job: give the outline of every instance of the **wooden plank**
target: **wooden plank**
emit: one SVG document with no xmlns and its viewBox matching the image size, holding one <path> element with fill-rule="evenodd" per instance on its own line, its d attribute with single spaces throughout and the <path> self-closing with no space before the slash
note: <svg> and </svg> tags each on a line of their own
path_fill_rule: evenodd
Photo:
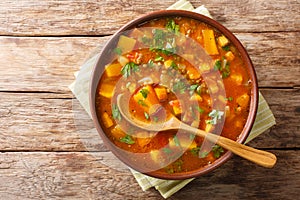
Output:
<svg viewBox="0 0 300 200">
<path fill-rule="evenodd" d="M 0 101 L 0 151 L 106 151 L 106 149 L 97 133 L 91 120 L 75 99 L 71 99 L 68 94 L 34 93 L 3 93 L 2 91 Z M 300 144 L 299 129 L 300 129 L 299 118 L 300 89 L 287 90 L 271 89 L 266 89 L 262 91 L 275 115 L 277 125 L 250 143 L 250 145 L 259 148 L 299 148 Z"/>
<path fill-rule="evenodd" d="M 92 35 L 104 35 L 111 34 L 123 25 L 132 19 L 149 12 L 164 9 L 173 4 L 177 0 L 166 0 L 164 1 L 154 0 L 150 2 L 144 2 L 136 0 L 129 1 L 117 0 L 108 0 L 102 1 L 88 0 L 84 1 L 78 0 L 46 0 L 42 1 L 28 0 L 10 1 L 12 0 L 2 0 L 0 3 L 0 35 Z M 204 4 L 210 11 L 213 17 L 234 32 L 288 31 L 299 31 L 299 24 L 300 20 L 298 12 L 300 8 L 299 1 L 295 0 L 288 0 L 290 1 L 280 0 L 275 1 L 269 0 L 243 0 L 239 1 L 221 0 L 205 0 L 201 1 L 191 0 L 192 4 L 196 7 Z"/>
<path fill-rule="evenodd" d="M 1 62 L 0 67 L 1 74 L 0 81 L 0 90 L 9 91 L 45 91 L 70 93 L 68 87 L 74 80 L 74 72 L 79 70 L 79 68 L 95 49 L 103 44 L 108 39 L 103 37 L 81 38 L 74 37 L 70 38 L 32 38 L 4 37 L 0 37 L 0 58 Z"/>
<path fill-rule="evenodd" d="M 73 72 L 77 71 L 91 53 L 102 46 L 110 37 L 71 37 L 55 38 L 43 37 L 39 38 L 25 37 L 0 37 L 0 69 L 1 73 L 0 80 L 0 91 L 47 91 L 65 93 L 70 93 L 67 86 L 72 83 L 74 79 Z M 259 86 L 264 87 L 291 87 L 300 85 L 300 68 L 294 67 L 300 64 L 300 56 L 298 52 L 300 45 L 299 40 L 295 40 L 299 35 L 298 31 L 288 33 L 266 33 L 260 34 L 240 33 L 236 34 L 246 47 L 257 71 Z"/>
<path fill-rule="evenodd" d="M 109 166 L 109 163 L 114 162 L 114 158 L 108 153 L 103 152 L 99 153 L 57 153 L 51 152 L 47 153 L 31 152 L 11 152 L 7 153 L 2 153 L 0 159 L 0 190 L 1 198 L 6 199 L 102 199 L 163 199 L 158 192 L 153 189 L 143 192 L 129 171 L 122 165 Z M 209 199 L 213 196 L 214 199 L 246 199 L 257 198 L 274 200 L 279 199 L 290 199 L 298 195 L 300 182 L 300 156 L 299 151 L 290 151 L 271 151 L 278 156 L 278 161 L 273 169 L 266 169 L 255 165 L 238 157 L 234 157 L 224 165 L 213 172 L 196 179 L 187 186 L 174 195 L 169 199 L 196 199 L 201 196 L 204 199 Z"/>
</svg>

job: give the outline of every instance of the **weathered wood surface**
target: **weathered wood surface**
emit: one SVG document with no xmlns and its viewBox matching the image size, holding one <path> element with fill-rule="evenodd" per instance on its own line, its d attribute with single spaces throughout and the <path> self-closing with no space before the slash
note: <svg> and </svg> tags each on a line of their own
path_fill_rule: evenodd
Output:
<svg viewBox="0 0 300 200">
<path fill-rule="evenodd" d="M 102 46 L 110 37 L 67 37 L 59 38 L 43 37 L 39 38 L 31 37 L 0 37 L 0 69 L 1 73 L 0 80 L 0 91 L 47 91 L 63 93 L 69 93 L 68 85 L 72 83 L 74 79 L 73 72 L 79 70 L 79 68 L 94 50 Z M 300 32 L 290 32 L 284 33 L 236 33 L 237 36 L 246 47 L 256 69 L 259 82 L 259 86 L 264 87 L 272 86 L 273 87 L 287 87 L 300 86 L 300 68 L 294 67 L 300 64 L 300 55 L 299 53 L 300 41 L 295 39 L 300 36 Z"/>
<path fill-rule="evenodd" d="M 93 124 L 89 117 L 75 99 L 69 98 L 69 95 L 45 93 L 1 93 L 0 104 L 0 151 L 96 151 L 105 151 L 107 150 L 93 127 Z M 269 103 L 270 107 L 273 111 L 277 122 L 277 125 L 251 142 L 250 145 L 260 148 L 269 148 L 273 149 L 282 148 L 300 148 L 300 136 L 299 132 L 300 128 L 300 104 L 300 89 L 291 89 L 287 90 L 281 89 L 263 89 L 261 92 Z"/>
<path fill-rule="evenodd" d="M 116 0 L 46 0 L 42 1 L 30 0 L 1 0 L 0 5 L 0 169 L 0 200 L 17 199 L 162 199 L 158 192 L 153 189 L 144 193 L 126 167 L 116 160 L 102 143 L 91 122 L 67 87 L 74 79 L 73 73 L 78 70 L 80 65 L 120 27 L 132 19 L 147 12 L 164 9 L 177 0 L 158 1 Z M 205 0 L 201 1 L 191 0 L 192 4 L 196 7 L 204 4 L 210 11 L 213 17 L 235 33 L 247 49 L 256 69 L 261 92 L 268 102 L 278 124 L 250 142 L 249 145 L 270 150 L 278 156 L 278 162 L 274 169 L 265 169 L 257 166 L 236 156 L 219 169 L 194 181 L 170 198 L 174 200 L 181 199 L 293 199 L 297 199 L 300 191 L 300 103 L 300 57 L 299 53 L 300 21 L 300 4 L 298 0 L 240 0 Z"/>
<path fill-rule="evenodd" d="M 132 0 L 128 1 L 120 0 L 88 0 L 84 1 L 78 0 L 46 0 L 42 1 L 30 0 L 19 0 L 17 1 L 5 0 L 0 1 L 0 34 L 3 35 L 98 35 L 105 35 L 110 34 L 132 19 L 148 12 L 165 9 L 177 0 L 166 0 L 162 1 L 158 0 L 148 1 Z M 213 17 L 234 32 L 259 32 L 282 31 L 299 31 L 300 26 L 299 9 L 299 0 L 257 0 L 253 1 L 247 0 L 224 1 L 214 0 L 204 0 L 202 1 L 192 0 L 193 5 L 196 7 L 204 4 L 210 11 Z"/>
<path fill-rule="evenodd" d="M 129 171 L 122 165 L 107 166 L 107 163 L 114 161 L 114 157 L 107 153 L 68 153 L 64 152 L 60 153 L 45 153 L 29 152 L 12 153 L 2 153 L 0 159 L 0 199 L 97 199 L 101 200 L 122 199 L 163 199 L 156 191 L 152 190 L 145 192 L 137 192 L 141 190 Z M 206 199 L 268 199 L 272 200 L 281 199 L 292 199 L 297 196 L 300 188 L 300 154 L 296 151 L 291 150 L 287 151 L 271 151 L 278 156 L 278 162 L 273 169 L 266 169 L 255 165 L 238 157 L 234 157 L 224 165 L 212 173 L 199 178 L 194 181 L 170 198 L 171 200 L 192 199 L 199 199 L 199 197 L 206 197 Z"/>
</svg>

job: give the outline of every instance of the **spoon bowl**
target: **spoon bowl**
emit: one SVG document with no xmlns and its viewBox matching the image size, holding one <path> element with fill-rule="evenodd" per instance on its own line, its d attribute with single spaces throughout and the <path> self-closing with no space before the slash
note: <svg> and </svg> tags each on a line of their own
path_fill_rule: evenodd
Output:
<svg viewBox="0 0 300 200">
<path fill-rule="evenodd" d="M 149 131 L 163 131 L 177 129 L 181 129 L 193 134 L 207 139 L 211 142 L 217 144 L 222 147 L 241 157 L 253 162 L 261 166 L 268 168 L 272 168 L 275 164 L 277 159 L 275 155 L 269 152 L 256 149 L 237 142 L 221 136 L 206 132 L 188 125 L 182 122 L 174 116 L 169 117 L 166 121 L 153 122 L 147 123 L 139 120 L 135 118 L 129 113 L 128 106 L 125 102 L 124 94 L 119 94 L 117 97 L 117 105 L 119 109 L 120 113 L 124 119 L 134 126 Z"/>
</svg>

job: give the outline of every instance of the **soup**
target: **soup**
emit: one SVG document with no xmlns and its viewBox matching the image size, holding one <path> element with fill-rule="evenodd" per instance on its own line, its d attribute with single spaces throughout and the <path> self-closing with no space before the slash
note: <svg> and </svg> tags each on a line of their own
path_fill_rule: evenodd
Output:
<svg viewBox="0 0 300 200">
<path fill-rule="evenodd" d="M 128 107 L 132 117 L 147 123 L 159 123 L 168 120 L 171 116 L 175 116 L 183 122 L 196 128 L 232 139 L 237 140 L 245 125 L 249 113 L 250 97 L 252 84 L 244 62 L 236 47 L 222 34 L 214 28 L 203 22 L 184 17 L 168 17 L 149 21 L 131 30 L 120 34 L 114 49 L 109 56 L 111 58 L 104 70 L 98 85 L 96 97 L 96 110 L 98 118 L 104 132 L 117 149 L 127 155 L 128 159 L 143 167 L 143 172 L 157 171 L 162 174 L 177 174 L 189 172 L 207 167 L 222 156 L 227 151 L 216 144 L 210 143 L 203 138 L 181 130 L 175 130 L 155 132 L 151 132 L 136 128 L 122 118 L 116 103 L 117 95 L 124 94 L 127 98 Z"/>
</svg>

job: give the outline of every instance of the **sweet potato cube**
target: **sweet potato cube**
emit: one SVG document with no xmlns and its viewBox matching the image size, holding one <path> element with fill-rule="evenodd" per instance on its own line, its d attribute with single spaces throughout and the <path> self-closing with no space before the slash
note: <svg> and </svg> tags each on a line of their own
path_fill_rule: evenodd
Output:
<svg viewBox="0 0 300 200">
<path fill-rule="evenodd" d="M 155 87 L 154 89 L 157 96 L 159 100 L 159 101 L 163 101 L 167 100 L 167 92 L 166 88 L 162 87 Z"/>
<path fill-rule="evenodd" d="M 247 107 L 250 99 L 249 95 L 245 93 L 245 94 L 242 95 L 238 97 L 237 98 L 236 100 L 237 104 L 243 108 Z"/>
<path fill-rule="evenodd" d="M 121 75 L 121 71 L 122 67 L 120 63 L 112 63 L 114 64 L 110 64 L 105 67 L 105 72 L 108 77 L 113 77 Z"/>
<path fill-rule="evenodd" d="M 135 101 L 143 110 L 149 114 L 153 112 L 151 111 L 156 112 L 154 111 L 156 110 L 152 110 L 152 111 L 150 109 L 153 105 L 159 104 L 159 101 L 152 86 L 151 85 L 147 85 L 145 86 L 144 86 L 136 92 L 133 97 Z"/>
<path fill-rule="evenodd" d="M 229 51 L 225 54 L 225 58 L 229 61 L 230 61 L 234 60 L 235 56 L 234 55 L 231 51 Z"/>
<path fill-rule="evenodd" d="M 102 84 L 101 84 L 99 92 L 100 95 L 105 97 L 107 98 L 111 98 L 113 95 L 114 89 L 114 85 L 108 83 L 104 83 Z"/>
<path fill-rule="evenodd" d="M 122 129 L 120 126 L 121 125 L 116 125 L 111 131 L 112 136 L 115 138 L 119 140 L 121 138 L 125 137 L 126 135 L 126 134 Z"/>
<path fill-rule="evenodd" d="M 133 50 L 136 43 L 136 40 L 132 38 L 122 35 L 121 35 L 118 42 L 117 47 L 118 48 L 120 48 L 124 54 L 125 53 Z"/>
<path fill-rule="evenodd" d="M 104 112 L 102 116 L 102 120 L 104 125 L 106 128 L 111 128 L 109 127 L 113 126 L 113 122 L 111 118 L 110 117 L 107 112 Z"/>
<path fill-rule="evenodd" d="M 202 30 L 202 33 L 204 41 L 204 48 L 209 55 L 217 55 L 219 54 L 216 43 L 214 33 L 214 31 L 210 29 L 206 29 Z"/>
<path fill-rule="evenodd" d="M 170 101 L 169 103 L 172 107 L 174 115 L 178 115 L 182 113 L 182 108 L 181 110 L 180 102 L 177 100 L 172 100 L 174 101 Z"/>
<path fill-rule="evenodd" d="M 220 47 L 223 47 L 227 45 L 228 43 L 229 45 L 229 40 L 223 35 L 217 38 L 218 44 Z"/>
</svg>

